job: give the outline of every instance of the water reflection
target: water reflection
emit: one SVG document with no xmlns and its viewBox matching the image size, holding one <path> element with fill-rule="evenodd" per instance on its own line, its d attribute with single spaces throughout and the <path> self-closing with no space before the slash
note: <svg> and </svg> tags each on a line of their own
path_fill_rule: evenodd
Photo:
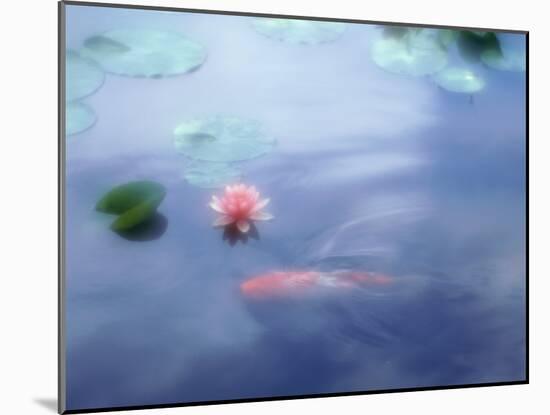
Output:
<svg viewBox="0 0 550 415">
<path fill-rule="evenodd" d="M 128 230 L 115 232 L 121 237 L 130 241 L 145 242 L 159 239 L 166 231 L 168 224 L 167 218 L 163 215 L 157 212 L 148 221 L 144 222 L 137 226 Z"/>
<path fill-rule="evenodd" d="M 260 240 L 260 236 L 257 228 L 254 223 L 250 223 L 250 228 L 248 232 L 244 233 L 239 230 L 234 223 L 224 227 L 224 230 L 222 235 L 222 239 L 227 242 L 230 246 L 234 246 L 238 243 L 246 244 L 249 239 Z"/>
</svg>

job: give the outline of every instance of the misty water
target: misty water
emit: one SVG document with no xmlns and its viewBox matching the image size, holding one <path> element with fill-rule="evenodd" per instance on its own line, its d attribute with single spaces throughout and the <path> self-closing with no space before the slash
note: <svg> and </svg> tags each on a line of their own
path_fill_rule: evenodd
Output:
<svg viewBox="0 0 550 415">
<path fill-rule="evenodd" d="M 460 63 L 483 78 L 484 88 L 476 93 L 453 93 L 434 83 L 432 75 L 414 76 L 393 73 L 376 64 L 370 53 L 383 28 L 349 23 L 337 38 L 317 44 L 299 44 L 266 36 L 255 28 L 253 17 L 228 16 L 67 6 L 67 48 L 80 51 L 86 39 L 114 29 L 142 29 L 180 33 L 203 46 L 208 56 L 191 72 L 163 77 L 135 77 L 107 73 L 94 93 L 78 101 L 92 111 L 94 119 L 85 131 L 66 136 L 66 293 L 67 409 L 158 404 L 514 381 L 525 378 L 526 179 L 525 174 L 525 72 L 498 71 L 478 61 L 465 61 L 456 48 L 449 48 L 449 65 Z M 247 237 L 210 226 L 217 214 L 207 206 L 212 195 L 224 191 L 191 184 L 184 176 L 192 161 L 176 149 L 174 129 L 188 120 L 219 115 L 257 121 L 274 143 L 269 152 L 231 165 L 239 170 L 242 182 L 255 186 L 270 202 L 273 221 L 256 223 L 255 232 Z M 258 300 L 246 299 L 239 288 L 245 280 L 271 272 L 296 270 L 377 272 L 391 277 L 391 285 L 364 284 L 345 291 L 326 287 L 310 295 Z M 152 180 L 166 187 L 166 195 L 147 231 L 121 235 L 109 229 L 113 216 L 95 211 L 96 202 L 115 185 L 137 180 Z M 501 41 L 522 45 L 525 36 L 506 34 Z"/>
</svg>

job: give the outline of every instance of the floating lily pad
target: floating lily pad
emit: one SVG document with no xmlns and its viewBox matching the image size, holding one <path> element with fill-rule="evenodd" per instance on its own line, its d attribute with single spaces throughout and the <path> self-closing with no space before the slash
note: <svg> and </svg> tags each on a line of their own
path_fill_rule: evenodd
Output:
<svg viewBox="0 0 550 415">
<path fill-rule="evenodd" d="M 98 211 L 112 214 L 119 215 L 117 219 L 111 224 L 111 229 L 118 232 L 122 231 L 126 231 L 146 222 L 156 213 L 156 209 L 164 199 L 166 192 L 165 188 L 161 184 L 150 181 L 135 181 L 115 187 L 102 197 L 95 207 Z"/>
<path fill-rule="evenodd" d="M 271 151 L 275 144 L 275 140 L 265 134 L 259 122 L 227 116 L 211 116 L 213 117 L 191 119 L 181 124 L 174 130 L 176 150 L 192 159 L 217 162 L 226 162 L 248 160 L 266 154 Z"/>
<path fill-rule="evenodd" d="M 66 124 L 65 122 L 66 135 L 73 135 L 85 131 L 94 125 L 97 119 L 94 111 L 87 105 L 82 103 L 77 102 L 67 104 L 65 118 Z"/>
<path fill-rule="evenodd" d="M 484 80 L 476 74 L 470 70 L 462 68 L 448 68 L 436 73 L 433 78 L 437 85 L 451 92 L 466 93 L 470 94 L 475 93 L 484 88 L 485 84 Z"/>
<path fill-rule="evenodd" d="M 492 51 L 496 54 L 501 53 L 500 43 L 499 40 L 494 32 L 459 31 L 458 46 L 460 53 L 464 60 L 473 63 L 477 63 L 480 59 L 482 54 L 487 51 Z"/>
<path fill-rule="evenodd" d="M 120 75 L 140 77 L 161 77 L 182 74 L 197 68 L 206 60 L 206 52 L 203 46 L 177 33 L 149 30 L 113 30 L 108 32 L 88 38 L 84 43 L 84 47 L 80 53 L 84 56 L 89 57 L 99 62 L 106 71 Z"/>
<path fill-rule="evenodd" d="M 311 45 L 334 41 L 343 34 L 347 27 L 346 23 L 330 22 L 324 22 L 303 20 L 268 18 L 255 18 L 253 24 L 255 30 L 264 35 L 270 38 L 294 44 L 306 44 Z"/>
<path fill-rule="evenodd" d="M 238 181 L 241 177 L 241 170 L 227 163 L 209 162 L 194 162 L 185 168 L 185 171 L 183 175 L 184 179 L 193 186 L 204 188 L 219 188 L 231 183 Z"/>
<path fill-rule="evenodd" d="M 374 43 L 371 53 L 374 61 L 380 67 L 389 72 L 402 75 L 421 76 L 434 73 L 446 66 L 448 59 L 446 50 L 440 43 L 434 33 L 427 32 L 423 31 L 410 31 L 404 36 L 399 38 L 383 36 Z"/>
<path fill-rule="evenodd" d="M 91 94 L 101 87 L 104 81 L 104 72 L 96 63 L 89 59 L 80 56 L 76 51 L 68 50 L 66 54 L 66 101 L 69 102 L 83 98 Z"/>
</svg>

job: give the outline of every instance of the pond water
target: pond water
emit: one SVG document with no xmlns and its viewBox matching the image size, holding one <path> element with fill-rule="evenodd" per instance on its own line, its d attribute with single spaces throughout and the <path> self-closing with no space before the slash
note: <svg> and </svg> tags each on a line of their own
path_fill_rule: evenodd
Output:
<svg viewBox="0 0 550 415">
<path fill-rule="evenodd" d="M 433 63 L 422 56 L 402 59 L 372 59 L 377 41 L 403 38 L 372 25 L 347 24 L 340 27 L 288 27 L 247 17 L 117 9 L 67 5 L 67 48 L 76 51 L 91 68 L 87 81 L 74 87 L 88 95 L 77 100 L 88 111 L 71 120 L 71 135 L 66 136 L 66 291 L 67 409 L 144 405 L 524 380 L 525 376 L 526 227 L 525 71 L 499 70 L 464 53 L 456 40 Z M 167 192 L 145 231 L 117 233 L 108 228 L 116 217 L 95 210 L 96 203 L 114 186 L 140 180 L 159 182 Z M 340 272 L 387 275 L 389 284 L 356 284 L 343 290 L 331 284 L 277 298 L 247 298 L 240 288 L 245 281 L 271 272 L 313 272 L 337 278 Z M 257 223 L 247 235 L 211 226 L 217 215 L 208 205 L 213 194 L 222 195 L 224 180 L 254 185 L 270 202 L 266 208 L 275 219 Z M 472 71 L 464 93 L 456 92 L 456 78 L 439 82 L 443 66 Z M 512 45 L 515 53 L 524 53 L 525 35 L 497 34 L 502 48 Z M 228 118 L 234 127 L 260 140 L 262 145 L 232 139 Z M 176 128 L 191 128 L 189 148 L 178 144 Z M 222 148 L 211 144 L 218 136 L 228 137 Z M 127 48 L 136 48 L 136 56 L 125 59 Z M 213 127 L 192 129 L 201 121 Z M 155 38 L 157 32 L 169 32 L 171 36 Z M 106 35 L 117 30 L 135 31 L 114 35 Z"/>
</svg>

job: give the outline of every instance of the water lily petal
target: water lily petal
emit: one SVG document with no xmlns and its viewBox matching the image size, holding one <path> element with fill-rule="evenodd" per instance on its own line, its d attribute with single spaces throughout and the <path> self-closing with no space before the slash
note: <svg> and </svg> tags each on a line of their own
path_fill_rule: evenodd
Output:
<svg viewBox="0 0 550 415">
<path fill-rule="evenodd" d="M 250 227 L 250 225 L 248 221 L 244 220 L 239 220 L 236 225 L 240 232 L 245 233 L 246 233 L 249 231 Z"/>
<path fill-rule="evenodd" d="M 259 193 L 255 187 L 253 186 L 252 185 L 249 189 L 251 196 L 255 203 L 259 198 Z"/>
<path fill-rule="evenodd" d="M 214 210 L 218 212 L 223 214 L 227 213 L 223 206 L 218 202 L 220 201 L 213 201 L 209 203 L 209 206 Z"/>
<path fill-rule="evenodd" d="M 219 217 L 214 221 L 212 226 L 218 227 L 223 226 L 225 226 L 234 223 L 235 219 L 229 216 L 225 215 Z"/>
<path fill-rule="evenodd" d="M 270 201 L 270 200 L 271 199 L 268 198 L 264 199 L 255 204 L 251 211 L 253 213 L 258 211 L 265 207 Z"/>
<path fill-rule="evenodd" d="M 266 212 L 254 212 L 250 217 L 250 219 L 254 220 L 265 221 L 273 219 L 275 217 L 271 214 Z"/>
</svg>

